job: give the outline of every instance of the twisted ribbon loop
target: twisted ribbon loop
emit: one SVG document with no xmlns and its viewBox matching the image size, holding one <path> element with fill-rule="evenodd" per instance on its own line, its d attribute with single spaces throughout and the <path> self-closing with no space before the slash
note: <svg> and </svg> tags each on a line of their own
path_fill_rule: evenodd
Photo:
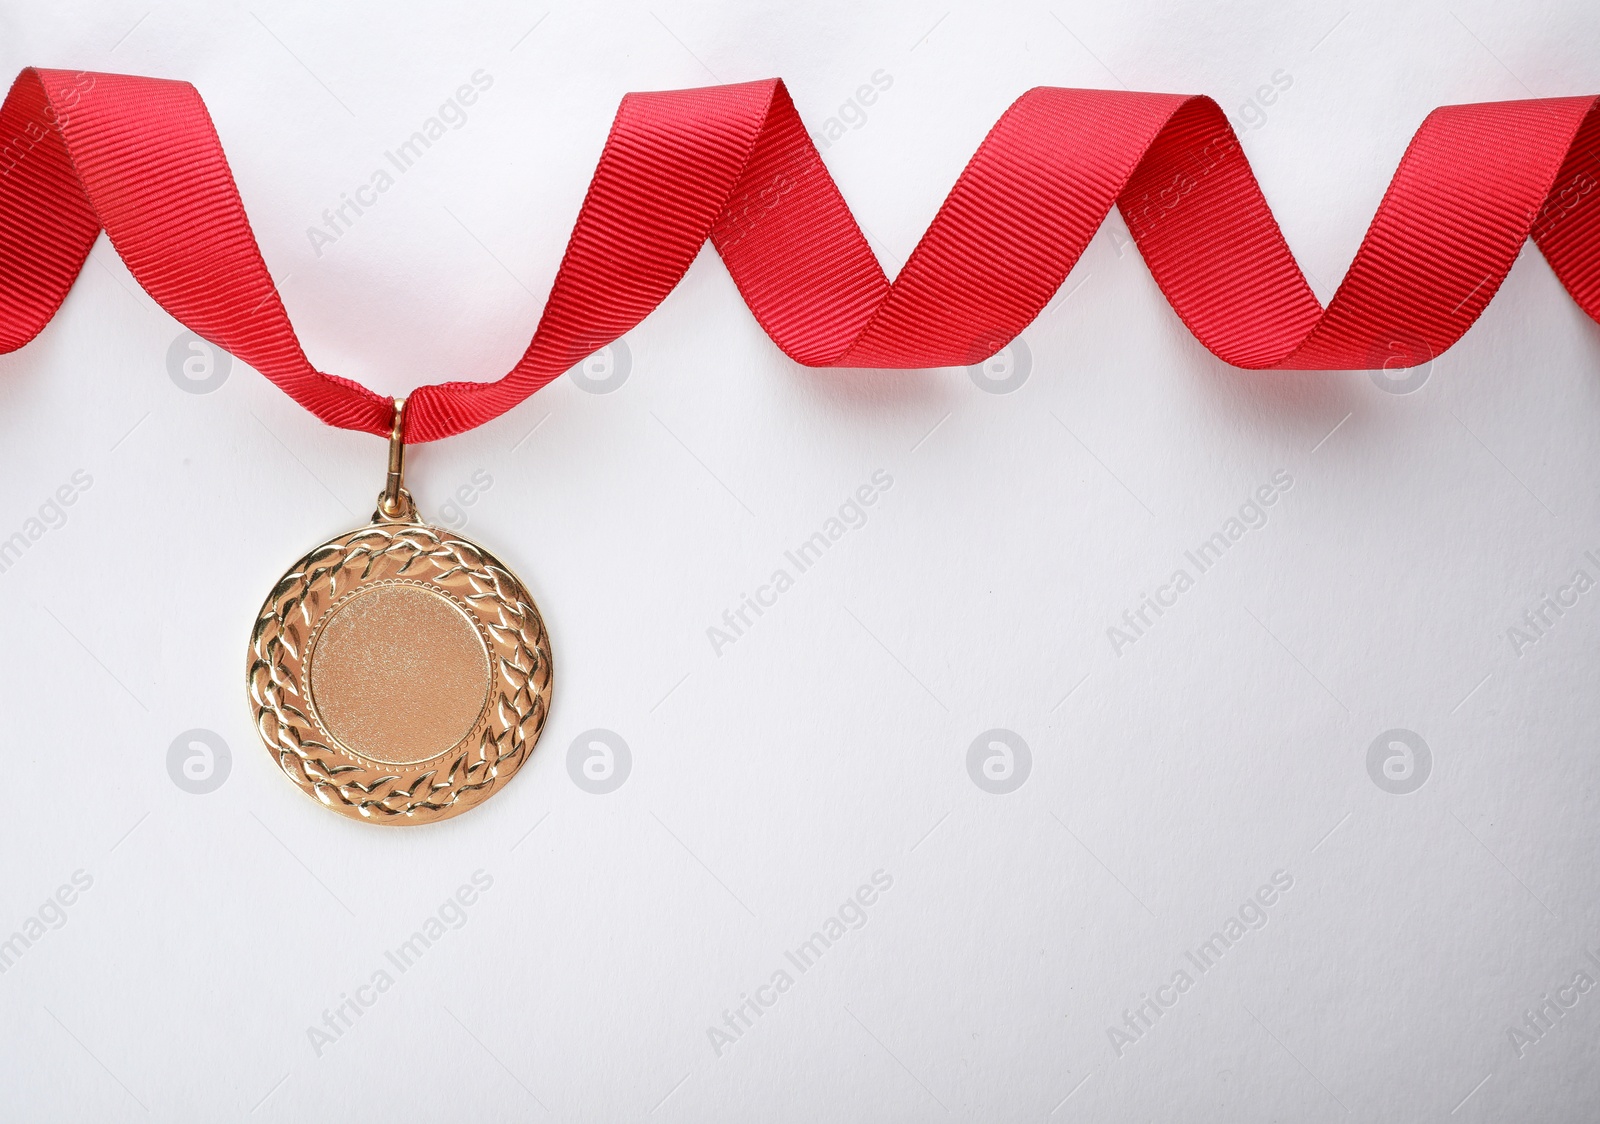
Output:
<svg viewBox="0 0 1600 1124">
<path fill-rule="evenodd" d="M 1195 338 L 1225 362 L 1241 368 L 1349 369 L 1420 364 L 1454 344 L 1487 305 L 1530 235 L 1581 309 L 1600 320 L 1600 97 L 1574 97 L 1440 107 L 1418 129 L 1336 294 L 1324 310 L 1292 257 L 1225 116 L 1209 97 L 1036 87 L 1019 98 L 988 133 L 894 282 L 889 282 L 813 146 L 781 80 L 624 97 L 531 343 L 515 368 L 494 383 L 451 382 L 420 387 L 406 399 L 407 440 L 437 440 L 488 422 L 639 322 L 674 288 L 709 237 L 762 328 L 789 357 L 808 366 L 930 367 L 973 363 L 1000 349 L 1042 311 L 1115 203 L 1161 290 Z M 317 371 L 305 356 L 254 238 L 213 125 L 197 92 L 187 83 L 129 76 L 24 69 L 0 109 L 0 353 L 22 347 L 55 315 L 101 228 L 149 295 L 179 321 L 260 371 L 328 424 L 387 435 L 394 404 L 352 381 Z"/>
</svg>

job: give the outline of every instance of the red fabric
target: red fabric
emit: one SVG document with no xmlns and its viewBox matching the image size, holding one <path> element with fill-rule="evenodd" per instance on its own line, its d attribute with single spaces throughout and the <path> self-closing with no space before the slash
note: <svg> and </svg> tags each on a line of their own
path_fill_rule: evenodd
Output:
<svg viewBox="0 0 1600 1124">
<path fill-rule="evenodd" d="M 988 133 L 895 282 L 887 280 L 811 142 L 780 80 L 624 97 L 533 340 L 516 368 L 495 383 L 440 383 L 415 390 L 405 411 L 409 441 L 437 440 L 489 421 L 640 321 L 676 284 L 709 236 L 763 329 L 796 362 L 819 367 L 929 367 L 972 363 L 998 350 L 1040 313 L 1115 202 L 1160 288 L 1194 336 L 1222 360 L 1243 368 L 1346 369 L 1417 364 L 1449 348 L 1482 312 L 1530 234 L 1581 308 L 1600 320 L 1600 98 L 1581 97 L 1443 107 L 1430 114 L 1412 140 L 1341 288 L 1323 310 L 1294 262 L 1222 111 L 1208 97 L 1046 88 L 1024 93 Z M 0 112 L 0 352 L 17 349 L 39 332 L 58 308 L 102 227 L 140 284 L 179 321 L 259 370 L 328 424 L 387 434 L 393 404 L 355 383 L 316 371 L 305 357 L 254 240 L 214 129 L 198 93 L 185 82 L 31 69 L 20 74 Z"/>
</svg>

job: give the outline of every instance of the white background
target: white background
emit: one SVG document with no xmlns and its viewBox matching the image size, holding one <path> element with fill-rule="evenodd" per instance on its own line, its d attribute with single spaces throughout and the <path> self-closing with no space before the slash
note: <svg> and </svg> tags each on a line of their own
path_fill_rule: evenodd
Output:
<svg viewBox="0 0 1600 1124">
<path fill-rule="evenodd" d="M 241 364 L 213 394 L 186 393 L 168 376 L 167 351 L 182 330 L 143 294 L 102 239 L 56 321 L 0 367 L 0 538 L 18 529 L 78 469 L 94 483 L 0 581 L 7 798 L 0 824 L 0 939 L 80 869 L 93 885 L 0 978 L 0 1118 L 23 1120 L 1341 1120 L 1589 1120 L 1600 1103 L 1600 991 L 1588 994 L 1520 1058 L 1506 1031 L 1600 954 L 1595 681 L 1600 595 L 1591 591 L 1520 655 L 1506 631 L 1600 550 L 1600 338 L 1530 247 L 1478 325 L 1405 396 L 1360 373 L 1242 373 L 1205 354 L 1171 313 L 1113 215 L 1049 311 L 1025 333 L 1032 372 L 1013 394 L 984 393 L 966 371 L 809 371 L 783 359 L 749 315 L 712 252 L 627 342 L 632 372 L 613 394 L 587 394 L 566 377 L 479 431 L 413 450 L 409 483 L 433 516 L 479 470 L 490 476 L 464 527 L 517 568 L 543 608 L 556 647 L 556 705 L 532 763 L 492 802 L 442 826 L 385 832 L 329 815 L 282 778 L 252 730 L 241 681 L 250 620 L 275 578 L 303 549 L 366 520 L 382 478 L 382 442 L 326 428 Z M 1435 104 L 1600 91 L 1599 15 L 1589 3 L 888 4 L 396 5 L 6 2 L 0 70 L 32 64 L 187 78 L 209 103 L 268 263 L 314 364 L 396 394 L 428 380 L 498 377 L 524 348 L 622 93 L 783 75 L 814 132 L 881 69 L 893 85 L 824 156 L 888 269 L 898 268 L 985 131 L 1015 96 L 1036 83 L 1210 93 L 1231 114 L 1290 242 L 1324 300 L 1346 267 L 1409 136 Z M 480 67 L 494 83 L 454 130 L 320 258 L 305 233 Z M 880 468 L 895 481 L 856 529 L 734 644 L 715 654 L 705 633 Z M 1120 656 L 1105 631 L 1281 469 L 1294 480 L 1269 516 Z M 1107 1034 L 1278 870 L 1294 881 L 1253 930 L 1120 1057 Z M 308 1032 L 479 869 L 494 881 L 454 929 L 319 1056 Z M 717 1052 L 707 1033 L 878 870 L 893 887 L 737 1041 Z M 1032 773 L 1008 796 L 984 792 L 968 773 L 968 745 L 997 727 L 1031 747 Z M 186 793 L 169 775 L 169 744 L 199 727 L 231 747 L 231 773 L 214 793 Z M 569 775 L 569 745 L 596 727 L 626 741 L 633 769 L 612 794 L 586 793 Z M 1395 796 L 1368 775 L 1368 746 L 1399 727 L 1431 748 L 1426 784 Z M 1279 70 L 1293 81 L 1263 114 L 1243 107 Z"/>
</svg>

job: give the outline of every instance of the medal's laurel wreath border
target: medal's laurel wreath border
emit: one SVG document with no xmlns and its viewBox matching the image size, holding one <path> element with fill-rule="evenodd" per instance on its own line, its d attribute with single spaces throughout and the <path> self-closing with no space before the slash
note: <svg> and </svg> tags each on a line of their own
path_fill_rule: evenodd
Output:
<svg viewBox="0 0 1600 1124">
<path fill-rule="evenodd" d="M 252 631 L 248 686 L 258 732 L 287 775 L 311 795 L 335 810 L 379 823 L 427 822 L 455 814 L 486 799 L 495 785 L 522 765 L 538 738 L 547 716 L 553 680 L 548 635 L 539 613 L 519 581 L 478 546 L 423 524 L 377 524 L 355 531 L 322 545 L 296 563 L 271 592 Z M 351 588 L 368 582 L 376 570 L 383 579 L 414 578 L 445 588 L 465 584 L 455 595 L 472 609 L 490 638 L 491 702 L 466 743 L 449 759 L 411 779 L 393 772 L 352 763 L 348 755 L 321 740 L 317 725 L 304 709 L 305 646 L 318 613 L 311 606 L 322 598 L 332 602 Z"/>
</svg>

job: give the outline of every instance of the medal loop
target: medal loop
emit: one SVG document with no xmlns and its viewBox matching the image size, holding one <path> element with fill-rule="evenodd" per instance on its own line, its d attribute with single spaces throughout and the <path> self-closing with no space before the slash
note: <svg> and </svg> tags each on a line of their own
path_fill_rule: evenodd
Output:
<svg viewBox="0 0 1600 1124">
<path fill-rule="evenodd" d="M 417 522 L 416 506 L 410 494 L 403 486 L 404 454 L 404 415 L 406 398 L 395 398 L 385 487 L 379 499 L 374 521 L 391 522 Z"/>
</svg>

